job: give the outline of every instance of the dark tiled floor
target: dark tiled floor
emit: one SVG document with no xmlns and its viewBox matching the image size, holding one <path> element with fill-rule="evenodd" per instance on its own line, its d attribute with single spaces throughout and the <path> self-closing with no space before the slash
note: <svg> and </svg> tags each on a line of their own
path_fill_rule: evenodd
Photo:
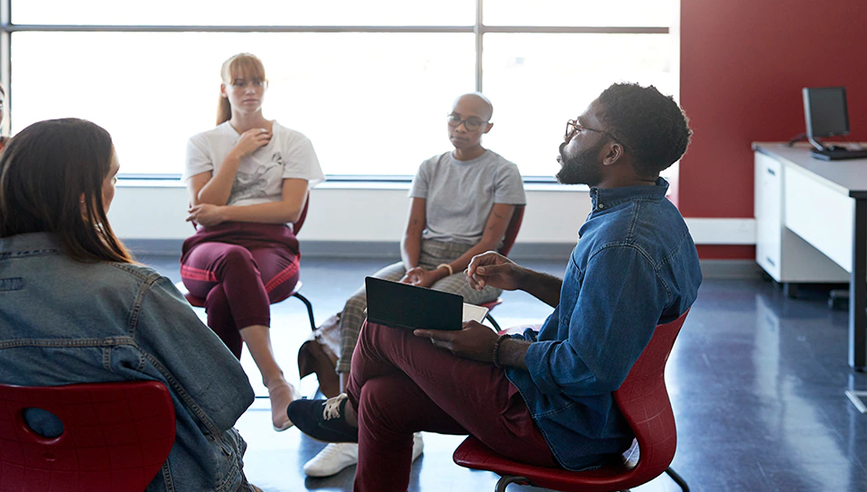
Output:
<svg viewBox="0 0 867 492">
<path fill-rule="evenodd" d="M 667 381 L 678 424 L 679 444 L 673 466 L 688 480 L 693 491 L 866 491 L 867 487 L 867 420 L 843 395 L 846 388 L 867 389 L 866 375 L 852 372 L 846 364 L 847 313 L 828 310 L 823 289 L 802 290 L 803 299 L 789 300 L 772 283 L 759 280 L 707 280 L 676 344 L 667 369 Z M 267 400 L 258 400 L 237 424 L 249 444 L 246 461 L 247 476 L 268 492 L 305 490 L 350 491 L 354 467 L 328 479 L 306 479 L 300 467 L 323 446 L 292 429 L 278 435 L 270 429 Z M 303 292 L 313 303 L 319 321 L 340 309 L 345 298 L 371 273 L 386 262 L 379 260 L 332 260 L 305 258 L 302 270 Z M 414 465 L 410 491 L 463 491 L 492 490 L 497 477 L 487 472 L 470 472 L 451 463 L 451 453 L 462 438 L 425 433 L 425 453 Z M 289 377 L 297 380 L 296 349 L 308 333 L 303 306 L 292 298 L 274 307 L 273 339 L 282 366 Z M 493 312 L 503 326 L 541 320 L 551 311 L 526 293 L 504 293 L 504 303 Z M 177 281 L 177 260 L 172 258 L 141 258 Z M 665 475 L 635 490 L 647 492 L 679 490 Z M 561 275 L 564 262 L 524 262 L 525 266 Z M 264 393 L 248 353 L 242 361 L 259 394 Z M 301 384 L 302 393 L 313 395 L 317 383 L 308 377 Z M 540 490 L 513 486 L 509 490 Z"/>
</svg>

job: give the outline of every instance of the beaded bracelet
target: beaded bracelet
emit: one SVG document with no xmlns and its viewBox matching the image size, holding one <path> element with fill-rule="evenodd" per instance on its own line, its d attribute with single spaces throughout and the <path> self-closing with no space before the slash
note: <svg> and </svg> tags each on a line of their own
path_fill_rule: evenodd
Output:
<svg viewBox="0 0 867 492">
<path fill-rule="evenodd" d="M 446 263 L 444 263 L 437 266 L 437 269 L 444 267 L 448 270 L 449 274 L 449 276 L 453 275 L 453 269 L 451 265 Z"/>
<path fill-rule="evenodd" d="M 500 345 L 504 339 L 509 337 L 509 335 L 500 335 L 494 344 L 493 349 L 492 357 L 492 361 L 495 367 L 502 367 L 499 362 L 499 349 Z"/>
</svg>

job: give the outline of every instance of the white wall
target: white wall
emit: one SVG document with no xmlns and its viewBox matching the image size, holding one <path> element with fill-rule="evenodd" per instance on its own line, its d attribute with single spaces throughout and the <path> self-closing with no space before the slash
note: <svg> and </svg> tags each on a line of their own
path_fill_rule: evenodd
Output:
<svg viewBox="0 0 867 492">
<path fill-rule="evenodd" d="M 408 184 L 383 185 L 372 188 L 370 184 L 357 185 L 338 183 L 325 183 L 312 190 L 309 214 L 299 238 L 309 241 L 398 241 L 404 229 L 409 201 L 407 197 Z M 116 234 L 122 239 L 148 239 L 179 240 L 188 237 L 193 231 L 192 226 L 184 221 L 187 204 L 186 190 L 180 185 L 158 186 L 143 182 L 121 182 L 109 214 L 109 219 Z M 586 187 L 569 187 L 554 185 L 527 185 L 527 207 L 518 243 L 574 244 L 577 240 L 577 232 L 590 210 L 590 199 Z M 697 244 L 755 244 L 755 219 L 727 219 L 691 218 L 686 220 Z"/>
</svg>

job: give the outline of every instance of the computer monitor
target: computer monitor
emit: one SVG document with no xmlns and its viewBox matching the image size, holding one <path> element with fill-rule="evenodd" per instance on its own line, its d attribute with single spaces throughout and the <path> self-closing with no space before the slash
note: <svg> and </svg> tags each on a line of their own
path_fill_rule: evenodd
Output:
<svg viewBox="0 0 867 492">
<path fill-rule="evenodd" d="M 803 88 L 803 96 L 807 136 L 811 143 L 818 148 L 823 148 L 815 139 L 849 134 L 849 126 L 845 87 L 821 87 L 819 88 Z"/>
</svg>

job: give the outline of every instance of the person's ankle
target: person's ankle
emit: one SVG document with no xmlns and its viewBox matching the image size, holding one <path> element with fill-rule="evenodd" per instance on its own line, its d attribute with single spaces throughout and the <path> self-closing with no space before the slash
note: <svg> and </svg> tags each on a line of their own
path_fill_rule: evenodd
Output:
<svg viewBox="0 0 867 492">
<path fill-rule="evenodd" d="M 358 427 L 357 415 L 355 410 L 352 405 L 349 399 L 347 398 L 344 408 L 344 418 L 347 424 L 353 427 Z"/>
<path fill-rule="evenodd" d="M 275 386 L 279 386 L 284 384 L 288 384 L 283 375 L 281 371 L 280 373 L 272 376 L 265 377 L 264 374 L 262 379 L 263 385 L 267 388 L 271 388 Z"/>
</svg>

